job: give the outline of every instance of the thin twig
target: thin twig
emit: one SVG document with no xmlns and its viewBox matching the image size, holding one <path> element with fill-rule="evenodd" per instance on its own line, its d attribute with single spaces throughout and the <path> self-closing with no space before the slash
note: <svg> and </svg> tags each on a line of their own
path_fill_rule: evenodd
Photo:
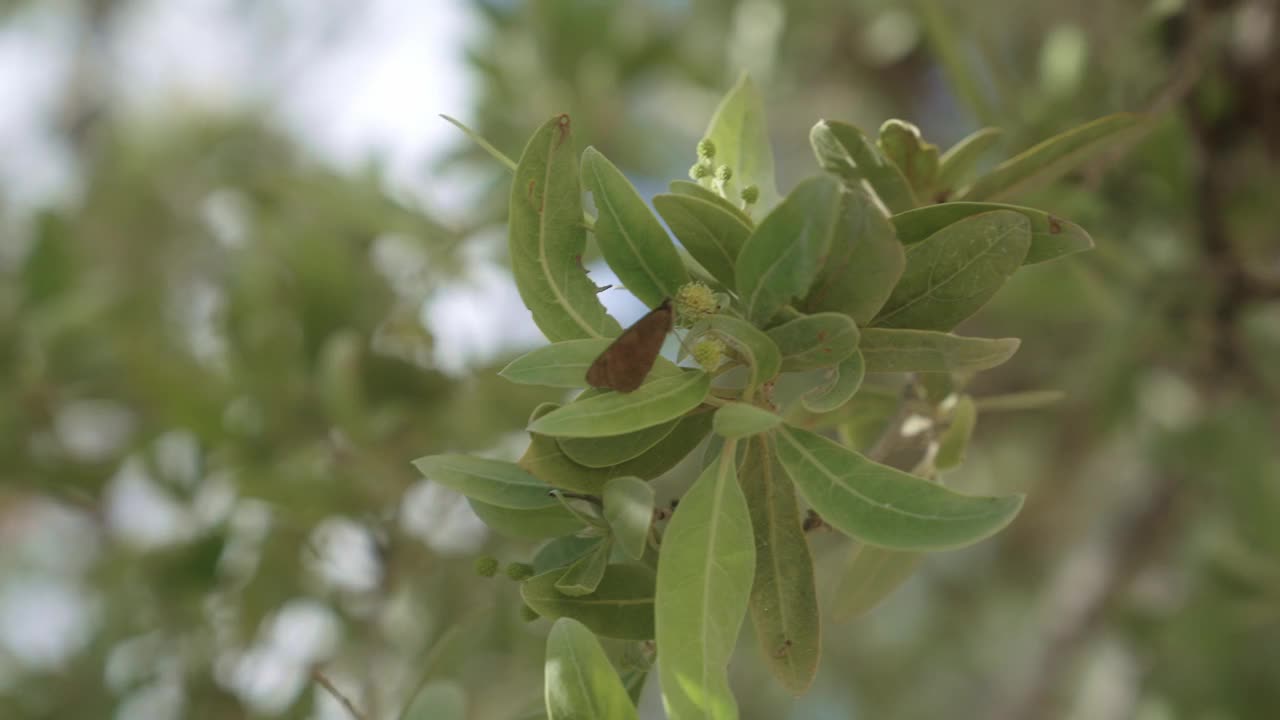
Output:
<svg viewBox="0 0 1280 720">
<path fill-rule="evenodd" d="M 353 702 L 349 699 L 321 672 L 319 668 L 313 668 L 312 673 L 313 680 L 322 687 L 344 707 L 355 720 L 367 720 L 364 714 L 360 712 Z"/>
</svg>

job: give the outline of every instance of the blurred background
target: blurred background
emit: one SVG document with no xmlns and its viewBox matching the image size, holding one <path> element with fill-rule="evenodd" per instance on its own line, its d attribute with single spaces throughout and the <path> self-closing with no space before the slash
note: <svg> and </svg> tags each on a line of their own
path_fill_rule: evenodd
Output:
<svg viewBox="0 0 1280 720">
<path fill-rule="evenodd" d="M 763 89 L 783 189 L 815 171 L 806 131 L 821 116 L 874 129 L 887 117 L 907 118 L 943 148 L 982 125 L 1003 126 L 1002 158 L 1081 122 L 1121 109 L 1153 112 L 1149 132 L 1023 201 L 1075 220 L 1094 234 L 1096 251 L 1024 270 L 960 333 L 1024 339 L 1013 362 L 978 378 L 978 395 L 1059 389 L 1066 399 L 1045 409 L 984 413 L 957 483 L 1029 493 L 1027 508 L 1005 533 L 965 551 L 933 555 L 907 585 L 862 620 L 824 628 L 824 658 L 813 690 L 796 700 L 771 681 L 747 638 L 732 671 L 745 718 L 1113 718 L 1226 720 L 1280 717 L 1280 66 L 1280 9 L 1268 0 L 1022 2 L 487 0 L 265 0 L 7 0 L 0 3 L 0 718 L 350 718 L 321 676 L 371 719 L 393 718 L 422 687 L 424 718 L 537 718 L 546 622 L 523 623 L 516 584 L 473 574 L 477 555 L 527 561 L 534 546 L 491 536 L 455 494 L 419 481 L 408 461 L 431 452 L 520 453 L 527 414 L 554 393 L 506 383 L 493 374 L 510 357 L 541 342 L 504 269 L 507 171 L 436 115 L 456 115 L 514 158 L 534 128 L 555 112 L 572 113 L 578 144 L 598 146 L 649 196 L 685 174 L 715 102 L 744 69 Z M 821 533 L 814 540 L 824 588 L 838 577 L 849 543 Z M 618 292 L 603 297 L 625 324 L 642 309 Z M 643 710 L 661 717 L 652 687 Z"/>
</svg>

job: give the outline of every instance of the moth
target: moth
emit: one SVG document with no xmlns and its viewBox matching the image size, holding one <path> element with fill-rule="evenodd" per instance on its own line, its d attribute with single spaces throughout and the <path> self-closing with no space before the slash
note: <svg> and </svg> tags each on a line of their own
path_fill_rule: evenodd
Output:
<svg viewBox="0 0 1280 720">
<path fill-rule="evenodd" d="M 593 361 L 586 374 L 586 382 L 593 387 L 614 390 L 625 393 L 633 392 L 641 385 L 654 365 L 666 336 L 673 328 L 673 311 L 669 298 L 626 329 Z"/>
</svg>

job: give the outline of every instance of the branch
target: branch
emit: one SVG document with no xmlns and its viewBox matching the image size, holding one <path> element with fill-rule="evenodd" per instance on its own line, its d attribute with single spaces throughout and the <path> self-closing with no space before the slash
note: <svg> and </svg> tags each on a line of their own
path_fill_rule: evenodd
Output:
<svg viewBox="0 0 1280 720">
<path fill-rule="evenodd" d="M 322 687 L 344 707 L 355 720 L 368 720 L 356 707 L 353 702 L 349 699 L 333 684 L 331 680 L 322 673 L 319 668 L 314 668 L 311 673 L 314 681 Z"/>
</svg>

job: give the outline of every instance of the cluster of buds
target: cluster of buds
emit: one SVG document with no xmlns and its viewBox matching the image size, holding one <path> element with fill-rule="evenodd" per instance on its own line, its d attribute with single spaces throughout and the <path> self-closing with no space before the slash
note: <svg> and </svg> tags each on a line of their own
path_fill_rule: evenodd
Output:
<svg viewBox="0 0 1280 720">
<path fill-rule="evenodd" d="M 691 179 L 706 187 L 713 189 L 726 199 L 732 199 L 730 193 L 730 184 L 733 179 L 733 169 L 725 164 L 715 165 L 716 148 L 714 142 L 709 138 L 704 138 L 697 143 L 697 160 L 688 173 Z M 757 185 L 750 185 L 740 189 L 737 199 L 741 200 L 743 209 L 747 208 L 758 200 L 759 192 Z"/>
</svg>

